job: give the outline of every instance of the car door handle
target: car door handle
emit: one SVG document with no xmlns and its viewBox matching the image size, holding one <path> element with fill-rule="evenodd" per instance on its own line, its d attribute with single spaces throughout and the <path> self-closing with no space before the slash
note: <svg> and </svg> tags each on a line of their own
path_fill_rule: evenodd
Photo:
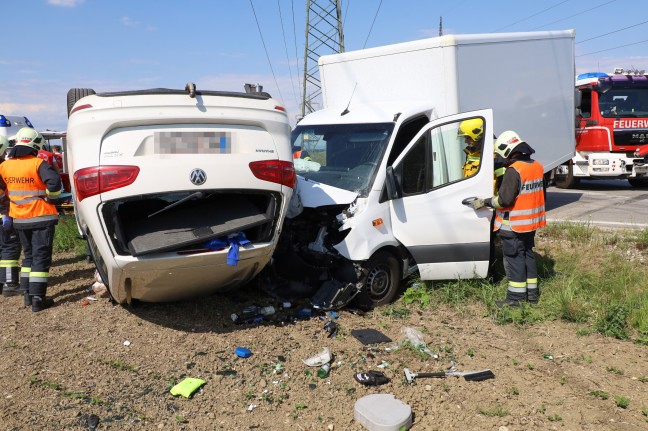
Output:
<svg viewBox="0 0 648 431">
<path fill-rule="evenodd" d="M 472 207 L 472 202 L 479 198 L 476 197 L 469 197 L 462 200 L 461 204 Z"/>
</svg>

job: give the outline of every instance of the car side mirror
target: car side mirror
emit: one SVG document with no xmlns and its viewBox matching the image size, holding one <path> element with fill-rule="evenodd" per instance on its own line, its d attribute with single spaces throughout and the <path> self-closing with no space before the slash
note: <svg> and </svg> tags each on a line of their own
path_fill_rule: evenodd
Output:
<svg viewBox="0 0 648 431">
<path fill-rule="evenodd" d="M 392 166 L 388 166 L 386 169 L 386 186 L 387 196 L 389 200 L 398 199 L 402 197 L 402 192 L 399 187 L 394 170 Z"/>
</svg>

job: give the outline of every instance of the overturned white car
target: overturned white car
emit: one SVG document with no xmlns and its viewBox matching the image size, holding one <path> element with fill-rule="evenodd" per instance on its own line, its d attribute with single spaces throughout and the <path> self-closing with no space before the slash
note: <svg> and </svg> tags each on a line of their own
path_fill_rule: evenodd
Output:
<svg viewBox="0 0 648 431">
<path fill-rule="evenodd" d="M 134 299 L 153 302 L 178 300 L 236 287 L 250 281 L 269 261 L 275 248 L 295 180 L 290 148 L 290 128 L 285 109 L 267 93 L 252 91 L 246 93 L 199 91 L 190 82 L 184 90 L 158 89 L 95 94 L 91 89 L 71 89 L 68 93 L 68 122 L 67 145 L 69 171 L 73 177 L 72 193 L 79 230 L 87 239 L 92 258 L 113 299 L 121 303 Z"/>
</svg>

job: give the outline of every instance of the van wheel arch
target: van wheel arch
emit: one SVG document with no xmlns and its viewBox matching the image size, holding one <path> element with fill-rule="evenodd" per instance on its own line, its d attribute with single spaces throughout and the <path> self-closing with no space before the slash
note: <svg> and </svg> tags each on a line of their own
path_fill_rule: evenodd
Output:
<svg viewBox="0 0 648 431">
<path fill-rule="evenodd" d="M 85 88 L 73 88 L 68 91 L 67 96 L 67 113 L 69 118 L 72 109 L 76 102 L 82 98 L 87 96 L 97 94 L 93 89 Z"/>
<path fill-rule="evenodd" d="M 399 259 L 398 253 L 393 250 L 383 248 L 374 253 L 369 259 L 362 264 L 363 270 L 362 288 L 356 297 L 355 302 L 358 307 L 365 309 L 372 309 L 376 307 L 390 303 L 398 293 L 402 279 L 402 265 Z"/>
</svg>

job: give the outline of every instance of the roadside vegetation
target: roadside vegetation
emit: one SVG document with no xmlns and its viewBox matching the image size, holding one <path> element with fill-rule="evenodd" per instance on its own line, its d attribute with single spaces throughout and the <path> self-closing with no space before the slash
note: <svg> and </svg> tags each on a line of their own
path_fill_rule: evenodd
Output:
<svg viewBox="0 0 648 431">
<path fill-rule="evenodd" d="M 407 317 L 413 308 L 434 308 L 444 303 L 460 310 L 477 301 L 487 305 L 487 311 L 498 324 L 526 325 L 558 319 L 579 324 L 578 335 L 597 332 L 607 336 L 648 345 L 648 230 L 626 231 L 600 229 L 586 223 L 553 223 L 540 231 L 536 239 L 536 248 L 541 294 L 539 305 L 524 305 L 518 309 L 506 307 L 500 310 L 495 307 L 495 300 L 503 298 L 506 293 L 506 282 L 500 252 L 496 264 L 496 270 L 502 278 L 495 284 L 488 280 L 461 280 L 430 283 L 415 278 L 409 279 L 404 294 L 395 302 L 378 310 L 382 315 L 395 319 Z M 54 252 L 73 252 L 79 256 L 85 256 L 85 241 L 80 239 L 73 214 L 61 217 L 56 230 Z"/>
<path fill-rule="evenodd" d="M 487 280 L 461 280 L 445 282 L 426 283 L 416 279 L 412 279 L 402 297 L 383 312 L 392 315 L 404 314 L 411 306 L 426 308 L 445 304 L 461 309 L 471 302 L 478 301 L 484 303 L 495 321 L 502 324 L 529 325 L 549 320 L 559 319 L 580 324 L 579 335 L 597 332 L 607 336 L 648 345 L 648 269 L 645 264 L 648 259 L 648 230 L 634 231 L 603 230 L 586 223 L 554 223 L 540 231 L 536 239 L 536 255 L 538 264 L 541 299 L 538 305 L 525 304 L 521 307 L 497 309 L 494 304 L 495 300 L 505 298 L 506 284 L 500 253 L 498 253 L 497 272 L 502 276 L 502 280 L 494 284 Z"/>
</svg>

